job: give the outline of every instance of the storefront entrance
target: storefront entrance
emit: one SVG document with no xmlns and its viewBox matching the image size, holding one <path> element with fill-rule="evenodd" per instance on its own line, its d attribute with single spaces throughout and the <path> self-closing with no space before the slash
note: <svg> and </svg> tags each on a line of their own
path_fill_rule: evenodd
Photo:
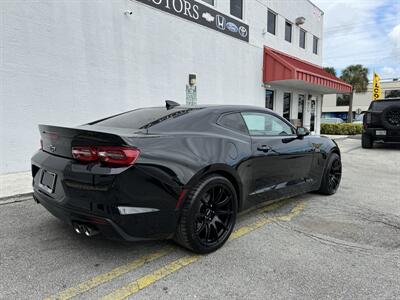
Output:
<svg viewBox="0 0 400 300">
<path fill-rule="evenodd" d="M 328 73 L 321 67 L 315 65 L 303 60 L 301 60 L 275 49 L 264 47 L 263 75 L 263 84 L 275 91 L 271 94 L 275 96 L 273 109 L 297 127 L 301 126 L 309 129 L 312 134 L 320 134 L 320 120 L 322 112 L 322 96 L 325 94 L 348 93 L 352 92 L 352 86 Z"/>
</svg>

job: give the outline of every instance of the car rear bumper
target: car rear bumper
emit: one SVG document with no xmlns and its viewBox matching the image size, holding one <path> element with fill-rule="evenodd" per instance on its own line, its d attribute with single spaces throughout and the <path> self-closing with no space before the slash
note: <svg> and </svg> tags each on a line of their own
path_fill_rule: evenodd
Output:
<svg viewBox="0 0 400 300">
<path fill-rule="evenodd" d="M 386 142 L 396 142 L 400 143 L 400 130 L 393 130 L 381 128 L 366 128 L 368 129 L 364 129 L 363 133 L 368 135 L 373 138 L 372 139 L 376 141 L 380 140 Z M 378 134 L 383 131 L 387 133 L 385 134 Z"/>
<path fill-rule="evenodd" d="M 130 241 L 153 239 L 162 239 L 169 238 L 174 234 L 178 217 L 178 211 L 175 207 L 179 194 L 180 187 L 171 185 L 153 176 L 152 171 L 144 166 L 139 166 L 117 171 L 88 165 L 80 165 L 70 159 L 52 155 L 39 150 L 32 158 L 33 191 L 35 200 L 41 204 L 53 215 L 71 225 L 76 223 L 89 225 L 106 237 L 112 239 L 120 239 Z M 55 186 L 52 192 L 40 185 L 42 174 L 45 170 L 55 174 Z"/>
</svg>

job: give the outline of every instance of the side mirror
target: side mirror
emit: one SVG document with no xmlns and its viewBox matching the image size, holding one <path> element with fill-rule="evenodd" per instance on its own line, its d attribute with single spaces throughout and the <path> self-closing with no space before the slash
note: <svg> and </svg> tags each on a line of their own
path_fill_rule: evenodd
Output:
<svg viewBox="0 0 400 300">
<path fill-rule="evenodd" d="M 299 138 L 301 138 L 310 134 L 310 132 L 307 128 L 303 127 L 299 127 L 296 129 L 296 133 Z"/>
</svg>

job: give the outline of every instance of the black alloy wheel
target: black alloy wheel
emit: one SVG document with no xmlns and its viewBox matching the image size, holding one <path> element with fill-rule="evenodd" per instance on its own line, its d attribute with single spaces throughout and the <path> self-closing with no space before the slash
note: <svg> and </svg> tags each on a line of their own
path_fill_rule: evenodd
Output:
<svg viewBox="0 0 400 300">
<path fill-rule="evenodd" d="M 181 218 L 175 238 L 178 243 L 187 248 L 195 252 L 203 254 L 213 252 L 222 246 L 229 237 L 235 225 L 237 208 L 237 197 L 236 192 L 231 182 L 227 179 L 218 175 L 211 175 L 202 181 L 190 191 L 183 205 Z"/>
<path fill-rule="evenodd" d="M 319 191 L 321 194 L 330 195 L 335 194 L 339 187 L 341 179 L 342 173 L 342 167 L 341 160 L 339 155 L 335 153 L 332 153 L 328 159 L 327 165 L 324 174 Z"/>
<path fill-rule="evenodd" d="M 329 181 L 328 179 L 329 185 L 329 189 L 336 192 L 337 188 L 338 189 L 340 182 L 342 173 L 342 169 L 340 160 L 339 159 L 335 159 L 333 162 L 329 171 L 329 176 L 328 174 Z"/>
<path fill-rule="evenodd" d="M 221 185 L 211 187 L 205 192 L 200 200 L 201 202 L 195 220 L 195 232 L 200 242 L 208 247 L 213 246 L 225 238 L 226 234 L 229 233 L 232 226 L 232 217 L 234 213 L 233 208 L 233 197 L 230 190 L 226 187 Z"/>
</svg>

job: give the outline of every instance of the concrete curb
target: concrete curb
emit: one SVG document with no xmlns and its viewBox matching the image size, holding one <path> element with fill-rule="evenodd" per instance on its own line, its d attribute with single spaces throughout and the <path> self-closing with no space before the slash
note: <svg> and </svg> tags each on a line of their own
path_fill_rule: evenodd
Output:
<svg viewBox="0 0 400 300">
<path fill-rule="evenodd" d="M 325 136 L 330 138 L 331 139 L 338 141 L 338 140 L 353 139 L 361 139 L 361 134 L 351 135 L 331 135 L 321 134 L 321 136 Z"/>
<path fill-rule="evenodd" d="M 0 198 L 0 205 L 2 205 L 19 202 L 26 201 L 32 199 L 32 197 L 33 193 L 31 192 L 29 193 L 20 194 L 4 197 Z"/>
<path fill-rule="evenodd" d="M 350 136 L 341 136 L 336 138 L 334 137 L 330 137 L 331 139 L 336 140 L 344 140 L 350 138 Z"/>
</svg>

